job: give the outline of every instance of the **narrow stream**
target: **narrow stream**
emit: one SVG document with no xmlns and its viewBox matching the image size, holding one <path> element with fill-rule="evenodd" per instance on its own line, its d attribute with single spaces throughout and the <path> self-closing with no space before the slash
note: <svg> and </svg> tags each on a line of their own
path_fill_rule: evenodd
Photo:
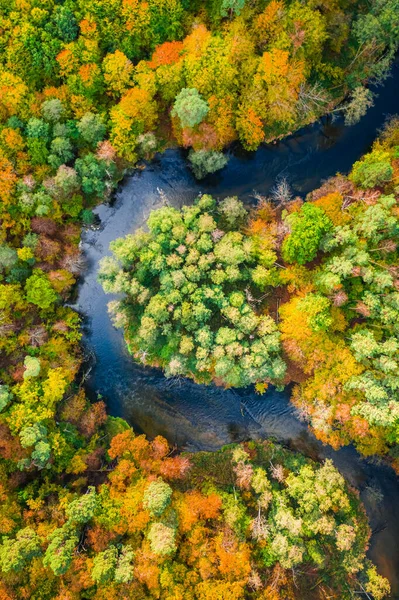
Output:
<svg viewBox="0 0 399 600">
<path fill-rule="evenodd" d="M 106 400 L 111 415 L 124 417 L 135 429 L 152 437 L 161 434 L 181 449 L 196 450 L 215 450 L 227 443 L 249 439 L 273 437 L 314 458 L 330 457 L 349 482 L 358 489 L 365 504 L 373 532 L 370 548 L 370 556 L 378 566 L 380 572 L 390 579 L 394 598 L 399 598 L 399 485 L 394 472 L 376 459 L 362 459 L 351 446 L 337 451 L 319 443 L 298 418 L 289 402 L 290 390 L 278 393 L 272 389 L 263 396 L 257 396 L 252 389 L 223 390 L 214 386 L 199 386 L 187 380 L 167 380 L 159 370 L 134 364 L 126 350 L 121 332 L 113 327 L 107 313 L 107 304 L 111 298 L 105 295 L 96 279 L 99 259 L 110 253 L 109 242 L 131 232 L 144 224 L 151 210 L 160 206 L 164 200 L 176 207 L 191 203 L 199 192 L 210 193 L 219 199 L 235 194 L 247 203 L 253 202 L 254 193 L 267 194 L 279 177 L 286 177 L 295 193 L 303 197 L 327 178 L 338 172 L 347 173 L 354 161 L 367 151 L 387 116 L 399 113 L 399 67 L 397 62 L 392 75 L 378 92 L 375 105 L 357 126 L 349 128 L 344 126 L 342 119 L 325 119 L 300 131 L 281 142 L 264 146 L 255 153 L 247 153 L 239 149 L 232 149 L 228 166 L 222 172 L 197 183 L 187 168 L 184 152 L 169 149 L 144 169 L 125 179 L 113 205 L 102 205 L 95 210 L 102 224 L 98 230 L 84 232 L 82 243 L 87 265 L 75 308 L 85 316 L 84 344 L 95 360 L 87 385 L 88 395 L 94 399 L 99 395 Z"/>
</svg>

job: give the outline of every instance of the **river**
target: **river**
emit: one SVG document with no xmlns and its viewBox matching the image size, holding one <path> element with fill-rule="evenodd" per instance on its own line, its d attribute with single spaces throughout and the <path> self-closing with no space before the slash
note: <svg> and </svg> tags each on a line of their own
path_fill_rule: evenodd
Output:
<svg viewBox="0 0 399 600">
<path fill-rule="evenodd" d="M 399 483 L 393 471 L 378 459 L 363 459 L 351 446 L 337 451 L 319 443 L 298 418 L 289 402 L 290 389 L 280 393 L 272 389 L 263 396 L 256 395 L 252 389 L 223 390 L 214 386 L 201 386 L 186 380 L 167 380 L 159 370 L 136 365 L 127 352 L 121 332 L 113 327 L 107 313 L 107 303 L 111 298 L 105 295 L 97 281 L 98 261 L 109 252 L 109 242 L 135 230 L 144 224 L 150 212 L 166 201 L 176 207 L 191 203 L 199 192 L 210 193 L 219 199 L 235 194 L 247 203 L 254 202 L 254 193 L 267 194 L 278 178 L 286 177 L 294 192 L 303 197 L 327 178 L 338 172 L 347 173 L 353 163 L 367 151 L 388 116 L 399 112 L 399 66 L 396 62 L 391 77 L 378 90 L 375 105 L 357 126 L 346 127 L 341 118 L 326 118 L 277 143 L 263 146 L 255 153 L 248 153 L 237 147 L 231 149 L 229 163 L 225 169 L 201 182 L 196 182 L 188 168 L 184 152 L 170 149 L 140 170 L 125 178 L 112 205 L 101 205 L 95 211 L 101 222 L 99 229 L 83 232 L 82 247 L 88 265 L 80 283 L 75 308 L 84 315 L 84 345 L 93 357 L 93 366 L 86 386 L 90 398 L 104 397 L 111 415 L 123 417 L 138 431 L 153 437 L 159 433 L 181 449 L 194 450 L 216 450 L 226 443 L 273 437 L 315 459 L 330 457 L 349 482 L 360 491 L 373 530 L 369 554 L 381 573 L 390 579 L 394 598 L 399 598 Z"/>
</svg>

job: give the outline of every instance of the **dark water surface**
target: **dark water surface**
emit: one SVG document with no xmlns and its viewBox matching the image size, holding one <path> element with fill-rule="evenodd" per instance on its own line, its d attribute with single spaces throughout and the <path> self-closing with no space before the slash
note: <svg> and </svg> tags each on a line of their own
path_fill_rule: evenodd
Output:
<svg viewBox="0 0 399 600">
<path fill-rule="evenodd" d="M 330 457 L 352 485 L 359 489 L 367 510 L 373 532 L 369 556 L 377 563 L 380 572 L 389 578 L 395 598 L 399 598 L 399 483 L 392 470 L 372 459 L 362 459 L 352 447 L 335 451 L 317 442 L 304 423 L 300 422 L 289 402 L 289 389 L 282 393 L 271 390 L 263 396 L 258 396 L 251 390 L 223 390 L 213 386 L 200 386 L 186 380 L 167 380 L 159 370 L 134 365 L 126 350 L 121 332 L 113 328 L 107 313 L 107 303 L 111 298 L 105 295 L 96 280 L 99 260 L 109 253 L 109 242 L 134 231 L 145 223 L 150 211 L 162 205 L 166 198 L 171 205 L 178 207 L 192 202 L 199 192 L 210 193 L 219 199 L 236 194 L 246 202 L 252 202 L 254 193 L 267 194 L 278 178 L 283 176 L 287 178 L 296 194 L 303 196 L 336 172 L 348 173 L 353 163 L 367 151 L 387 116 L 399 112 L 399 69 L 397 64 L 390 79 L 379 89 L 374 108 L 355 127 L 345 127 L 341 119 L 325 119 L 276 144 L 267 145 L 254 153 L 245 153 L 241 150 L 232 151 L 228 166 L 221 172 L 202 182 L 196 182 L 188 169 L 183 153 L 177 150 L 169 150 L 142 171 L 138 171 L 125 180 L 112 206 L 101 205 L 96 211 L 101 221 L 100 230 L 84 232 L 82 243 L 88 266 L 80 287 L 76 308 L 87 317 L 84 340 L 87 349 L 94 354 L 95 362 L 86 386 L 91 397 L 99 394 L 105 398 L 111 415 L 124 417 L 136 430 L 144 432 L 151 437 L 160 434 L 182 449 L 194 450 L 215 450 L 227 443 L 273 436 L 291 447 L 315 458 Z"/>
</svg>

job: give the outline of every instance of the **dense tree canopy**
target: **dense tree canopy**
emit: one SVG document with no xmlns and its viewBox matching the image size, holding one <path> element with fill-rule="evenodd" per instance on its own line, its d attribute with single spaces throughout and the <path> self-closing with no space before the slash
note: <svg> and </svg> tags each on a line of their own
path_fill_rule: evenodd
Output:
<svg viewBox="0 0 399 600">
<path fill-rule="evenodd" d="M 255 3 L 242 0 L 216 0 L 188 2 L 181 0 L 95 0 L 69 0 L 65 6 L 51 0 L 40 6 L 32 0 L 22 3 L 11 0 L 0 7 L 1 32 L 0 112 L 6 126 L 27 135 L 26 146 L 31 164 L 56 166 L 72 162 L 76 154 L 75 145 L 93 150 L 108 132 L 118 155 L 133 162 L 142 155 L 138 136 L 152 133 L 164 143 L 174 139 L 180 144 L 198 151 L 219 151 L 236 138 L 247 148 L 256 149 L 262 141 L 279 137 L 315 119 L 350 94 L 347 110 L 348 122 L 356 122 L 372 103 L 372 93 L 363 86 L 365 79 L 384 77 L 399 42 L 396 24 L 399 16 L 397 0 L 375 2 L 372 7 L 365 1 L 324 3 L 273 0 Z"/>
<path fill-rule="evenodd" d="M 279 356 L 280 344 L 276 325 L 270 316 L 256 314 L 254 306 L 264 287 L 256 268 L 259 263 L 272 281 L 274 271 L 266 269 L 273 263 L 273 256 L 261 251 L 255 241 L 236 230 L 247 212 L 236 198 L 228 198 L 219 205 L 209 196 L 204 195 L 197 200 L 194 206 L 184 207 L 181 211 L 166 207 L 152 213 L 148 221 L 149 234 L 139 230 L 135 235 L 113 242 L 112 249 L 118 262 L 111 258 L 103 259 L 100 277 L 106 291 L 114 293 L 126 292 L 126 299 L 112 307 L 117 322 L 123 322 L 129 349 L 141 362 L 164 366 L 168 375 L 189 375 L 197 381 L 209 382 L 212 378 L 226 385 L 243 386 L 260 381 L 282 382 L 286 367 Z"/>
<path fill-rule="evenodd" d="M 67 492 L 60 486 L 52 486 L 50 497 L 45 483 L 27 490 L 25 500 L 30 507 L 27 526 L 14 534 L 4 536 L 0 549 L 0 562 L 5 590 L 13 588 L 16 598 L 23 598 L 25 587 L 42 598 L 60 598 L 67 589 L 76 597 L 116 598 L 120 593 L 132 598 L 183 598 L 188 594 L 197 600 L 223 599 L 306 597 L 313 600 L 329 597 L 349 600 L 357 590 L 373 593 L 374 600 L 381 600 L 389 590 L 389 586 L 365 557 L 369 529 L 359 501 L 329 460 L 320 465 L 268 442 L 228 447 L 216 453 L 171 456 L 167 441 L 158 436 L 151 444 L 143 436 L 135 437 L 131 430 L 122 428 L 112 439 L 107 456 L 114 461 L 114 468 L 108 479 L 96 488 L 76 482 L 76 489 Z"/>
<path fill-rule="evenodd" d="M 363 1 L 267 0 L 0 0 L 0 597 L 6 600 L 51 600 L 164 598 L 210 600 L 349 597 L 362 590 L 378 600 L 388 593 L 388 584 L 364 558 L 369 529 L 357 499 L 331 464 L 317 465 L 269 444 L 232 448 L 214 455 L 181 456 L 171 452 L 165 440 L 136 437 L 124 422 L 107 417 L 104 401 L 88 402 L 78 375 L 82 365 L 80 317 L 65 303 L 85 264 L 79 250 L 80 227 L 93 224 L 93 206 L 110 198 L 125 169 L 173 144 L 187 149 L 190 167 L 199 179 L 226 166 L 225 148 L 237 139 L 247 150 L 256 150 L 262 142 L 279 138 L 326 113 L 348 96 L 343 108 L 348 123 L 359 120 L 374 101 L 366 81 L 384 79 L 398 45 L 398 0 Z M 114 312 L 136 360 L 162 367 L 171 375 L 231 386 L 256 384 L 257 391 L 296 380 L 292 400 L 320 438 L 336 446 L 354 441 L 361 452 L 386 454 L 394 466 L 398 466 L 398 317 L 398 123 L 393 122 L 370 153 L 356 163 L 349 178 L 338 177 L 313 193 L 307 205 L 280 190 L 278 208 L 266 201 L 249 214 L 235 197 L 217 203 L 207 196 L 180 212 L 167 207 L 150 217 L 150 231 L 113 244 L 118 261 L 105 262 L 102 277 L 108 290 L 125 296 Z"/>
</svg>

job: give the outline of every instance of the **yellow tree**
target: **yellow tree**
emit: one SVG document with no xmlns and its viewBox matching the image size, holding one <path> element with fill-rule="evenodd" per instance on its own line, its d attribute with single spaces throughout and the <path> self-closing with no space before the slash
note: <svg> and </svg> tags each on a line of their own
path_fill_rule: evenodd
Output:
<svg viewBox="0 0 399 600">
<path fill-rule="evenodd" d="M 7 71 L 0 72 L 0 114 L 1 120 L 5 120 L 10 116 L 17 114 L 29 90 L 21 78 Z"/>
<path fill-rule="evenodd" d="M 274 48 L 269 52 L 264 52 L 260 59 L 258 69 L 255 78 L 255 85 L 266 91 L 267 106 L 266 123 L 272 126 L 277 122 L 281 123 L 289 127 L 294 124 L 297 114 L 297 103 L 301 84 L 305 81 L 304 68 L 304 61 L 290 60 L 288 51 Z"/>
<path fill-rule="evenodd" d="M 116 50 L 115 53 L 107 54 L 103 61 L 103 68 L 104 78 L 108 94 L 114 97 L 118 97 L 124 93 L 131 83 L 131 79 L 133 71 L 133 65 L 123 52 Z"/>
<path fill-rule="evenodd" d="M 131 162 L 137 159 L 136 149 L 138 136 L 143 133 L 150 131 L 155 125 L 158 117 L 157 112 L 157 105 L 148 91 L 136 87 L 131 89 L 124 95 L 119 103 L 111 111 L 111 141 L 118 154 Z"/>
</svg>

